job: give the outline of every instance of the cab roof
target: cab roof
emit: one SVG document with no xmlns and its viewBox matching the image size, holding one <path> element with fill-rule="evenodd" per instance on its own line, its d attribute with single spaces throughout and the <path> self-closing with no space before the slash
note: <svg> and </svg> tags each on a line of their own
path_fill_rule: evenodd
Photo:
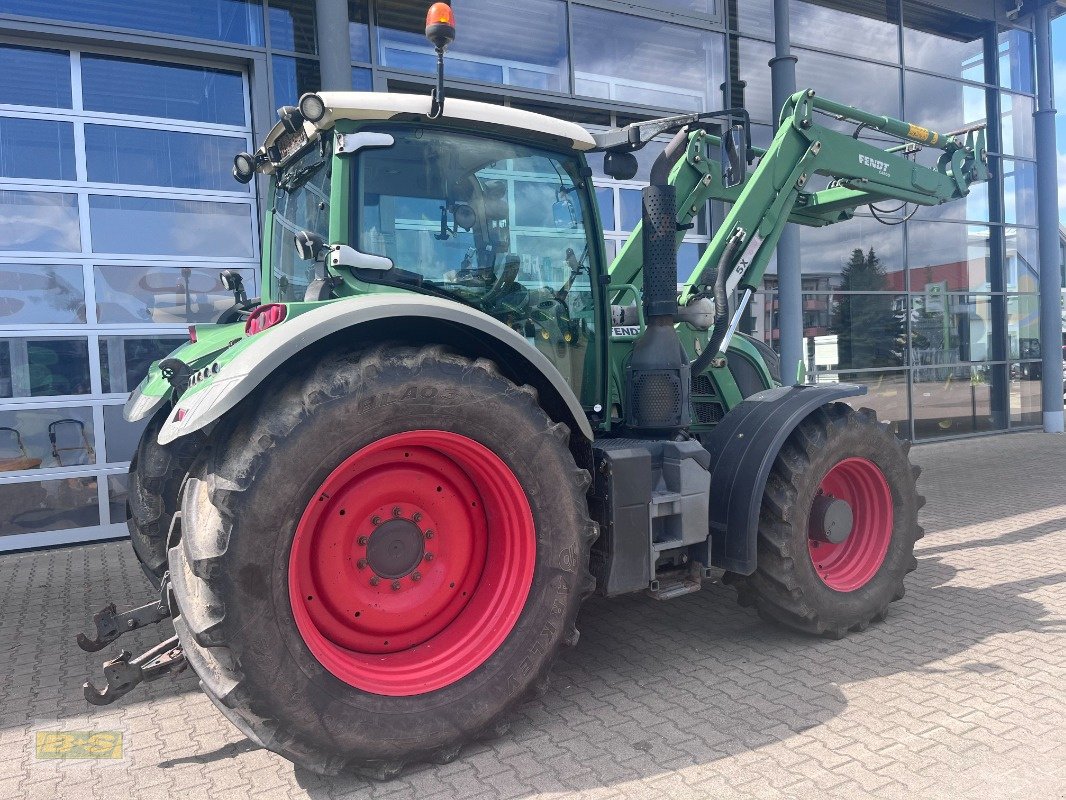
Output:
<svg viewBox="0 0 1066 800">
<path fill-rule="evenodd" d="M 535 134 L 562 141 L 577 150 L 586 151 L 595 147 L 596 143 L 591 134 L 579 124 L 528 111 L 459 98 L 445 97 L 443 119 L 481 123 L 490 126 L 514 130 L 524 136 Z M 338 120 L 385 120 L 408 117 L 429 117 L 432 99 L 427 95 L 375 92 L 325 92 L 317 93 L 326 106 L 325 116 L 316 123 L 304 123 L 310 138 L 315 131 L 331 128 Z M 268 134 L 265 146 L 270 147 L 285 131 L 280 121 Z"/>
</svg>

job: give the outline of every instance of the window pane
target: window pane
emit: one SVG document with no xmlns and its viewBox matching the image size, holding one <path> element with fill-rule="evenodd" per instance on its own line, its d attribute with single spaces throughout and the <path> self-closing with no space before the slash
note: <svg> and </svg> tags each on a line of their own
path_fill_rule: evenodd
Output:
<svg viewBox="0 0 1066 800">
<path fill-rule="evenodd" d="M 571 6 L 574 47 L 575 90 L 577 94 L 686 111 L 697 111 L 720 107 L 719 85 L 725 80 L 722 71 L 724 42 L 722 36 L 702 30 L 580 6 Z"/>
<path fill-rule="evenodd" d="M 248 204 L 169 199 L 91 195 L 89 199 L 91 233 L 93 251 L 99 253 L 130 253 L 184 256 L 248 257 L 253 255 L 251 231 L 251 208 Z"/>
<path fill-rule="evenodd" d="M 961 83 L 942 78 L 907 72 L 905 76 L 905 117 L 908 121 L 942 133 L 946 133 L 969 125 L 985 122 L 987 117 L 986 92 L 984 88 Z M 918 162 L 930 166 L 935 165 L 941 151 L 934 148 L 925 148 L 918 155 Z"/>
<path fill-rule="evenodd" d="M 367 7 L 367 0 L 348 0 L 350 55 L 352 61 L 370 62 L 369 33 Z"/>
<path fill-rule="evenodd" d="M 734 86 L 731 106 L 742 106 L 747 109 L 753 119 L 769 121 L 776 119 L 777 114 L 773 108 L 771 90 L 771 73 L 768 64 L 769 60 L 774 57 L 774 46 L 768 43 L 745 38 L 731 37 L 730 60 Z M 746 84 L 742 89 L 737 85 L 738 80 Z"/>
<path fill-rule="evenodd" d="M 275 49 L 308 53 L 316 53 L 316 45 L 314 3 L 309 0 L 269 0 L 269 23 L 271 47 Z"/>
<path fill-rule="evenodd" d="M 0 103 L 6 104 L 63 108 L 72 108 L 71 71 L 69 52 L 0 45 Z M 0 9 L 6 4 L 0 3 Z"/>
<path fill-rule="evenodd" d="M 803 299 L 803 323 L 809 351 L 813 350 L 813 357 L 809 357 L 809 368 L 816 372 L 898 366 L 904 365 L 906 323 L 905 296 L 886 294 L 804 294 Z"/>
<path fill-rule="evenodd" d="M 0 192 L 0 250 L 44 252 L 81 252 L 81 246 L 77 196 L 73 194 L 5 190 Z"/>
<path fill-rule="evenodd" d="M 619 189 L 619 195 L 622 231 L 631 232 L 642 219 L 642 194 L 640 189 Z"/>
<path fill-rule="evenodd" d="M 691 242 L 684 242 L 679 246 L 678 255 L 677 277 L 679 282 L 686 280 L 695 268 L 701 256 L 706 248 L 706 244 Z"/>
<path fill-rule="evenodd" d="M 232 293 L 223 286 L 219 278 L 219 269 L 212 267 L 164 267 L 98 266 L 95 270 L 96 304 L 98 321 L 102 323 L 150 323 L 159 324 L 212 323 L 234 302 Z M 250 296 L 256 293 L 256 272 L 251 269 L 234 270 L 244 277 L 244 284 Z"/>
<path fill-rule="evenodd" d="M 89 125 L 85 127 L 88 179 L 93 182 L 163 186 L 228 191 L 239 191 L 239 185 L 233 180 L 231 172 L 233 156 L 248 147 L 244 138 L 118 126 Z"/>
<path fill-rule="evenodd" d="M 1034 293 L 1038 291 L 1039 271 L 1038 235 L 1036 230 L 1024 228 L 1009 228 L 1005 230 L 1006 238 L 1006 267 L 1007 271 L 1006 286 L 1007 291 L 1027 292 Z"/>
<path fill-rule="evenodd" d="M 373 91 L 373 80 L 372 73 L 370 69 L 356 67 L 352 69 L 352 82 L 354 91 Z"/>
<path fill-rule="evenodd" d="M 83 465 L 97 463 L 93 442 L 94 431 L 91 406 L 55 408 L 31 408 L 0 411 L 0 474 L 10 471 Z"/>
<path fill-rule="evenodd" d="M 798 44 L 803 44 L 841 53 L 848 53 L 884 61 L 898 62 L 898 15 L 895 10 L 895 3 L 884 0 L 820 0 L 816 3 L 799 0 L 791 0 L 789 7 L 792 42 Z"/>
<path fill-rule="evenodd" d="M 991 346 L 993 307 L 993 299 L 988 296 L 945 292 L 942 285 L 928 283 L 924 292 L 911 294 L 911 354 L 912 364 L 919 366 L 985 361 L 993 358 Z"/>
<path fill-rule="evenodd" d="M 110 517 L 111 523 L 122 523 L 129 518 L 127 506 L 128 496 L 128 475 L 107 475 Z"/>
<path fill-rule="evenodd" d="M 912 370 L 912 403 L 915 431 L 918 440 L 993 430 L 995 426 L 991 410 L 991 386 L 996 366 L 981 365 L 977 366 L 923 367 Z"/>
<path fill-rule="evenodd" d="M 208 68 L 102 56 L 82 55 L 83 100 L 86 110 L 242 126 L 246 124 L 243 78 L 240 73 Z"/>
<path fill-rule="evenodd" d="M 90 394 L 90 382 L 87 338 L 72 338 L 68 339 L 23 337 L 19 338 L 0 339 L 0 397 L 37 397 Z"/>
<path fill-rule="evenodd" d="M 612 188 L 608 187 L 598 187 L 595 189 L 597 202 L 602 225 L 605 230 L 615 230 L 614 204 L 614 192 Z"/>
<path fill-rule="evenodd" d="M 909 415 L 906 370 L 889 370 L 887 371 L 865 372 L 816 373 L 810 376 L 815 384 L 835 383 L 841 381 L 867 386 L 867 394 L 850 398 L 842 399 L 856 408 L 872 408 L 877 414 L 878 420 L 888 423 L 894 434 L 909 438 Z"/>
<path fill-rule="evenodd" d="M 0 484 L 0 536 L 95 526 L 100 525 L 99 503 L 96 477 L 80 477 L 46 481 L 32 481 L 4 484 Z"/>
<path fill-rule="evenodd" d="M 980 82 L 985 82 L 983 33 L 987 24 L 954 12 L 937 9 L 908 0 L 904 5 L 904 60 L 907 65 L 957 78 Z"/>
<path fill-rule="evenodd" d="M 1001 127 L 1002 149 L 1004 153 L 1030 158 L 1034 158 L 1034 124 L 1033 117 L 1034 109 L 1033 98 L 1025 96 L 1001 93 Z"/>
<path fill-rule="evenodd" d="M 105 405 L 103 409 L 107 462 L 125 462 L 131 459 L 139 442 L 142 432 L 149 422 L 150 417 L 133 423 L 123 420 L 123 407 L 119 405 Z"/>
<path fill-rule="evenodd" d="M 134 389 L 147 373 L 152 363 L 165 357 L 188 339 L 180 336 L 148 337 L 106 336 L 99 339 L 99 350 L 103 393 L 125 393 Z"/>
<path fill-rule="evenodd" d="M 1040 363 L 1011 363 L 1010 376 L 1010 421 L 1012 426 L 1021 426 L 1040 425 L 1042 420 Z M 1057 380 L 1057 376 L 1051 376 L 1048 380 Z"/>
<path fill-rule="evenodd" d="M 305 59 L 275 56 L 271 59 L 273 75 L 274 104 L 277 108 L 286 105 L 295 105 L 305 92 L 318 91 L 321 87 L 320 71 L 318 62 Z"/>
<path fill-rule="evenodd" d="M 263 45 L 260 0 L 183 0 L 177 3 L 170 0 L 142 0 L 132 3 L 113 0 L 74 0 L 70 2 L 49 2 L 45 0 L 0 0 L 0 12 L 104 26 L 128 28 L 172 35 L 215 40 L 243 44 Z"/>
<path fill-rule="evenodd" d="M 54 180 L 75 180 L 73 123 L 5 117 L 0 117 L 0 177 Z"/>
<path fill-rule="evenodd" d="M 999 159 L 1003 170 L 1004 200 L 1004 219 L 1007 224 L 1037 225 L 1036 196 L 1036 178 L 1035 163 L 1016 161 L 1009 159 Z"/>
<path fill-rule="evenodd" d="M 899 92 L 900 70 L 889 66 L 863 62 L 843 57 L 794 49 L 794 53 L 797 57 L 797 86 L 801 89 L 813 88 L 819 95 L 869 112 L 899 118 L 900 114 Z M 857 126 L 853 123 L 839 123 L 824 115 L 819 115 L 818 121 L 822 124 L 852 132 Z M 885 137 L 875 133 L 864 132 L 863 138 Z"/>
<path fill-rule="evenodd" d="M 907 224 L 908 246 L 908 259 L 910 270 L 910 291 L 925 292 L 930 285 L 942 286 L 943 291 L 993 290 L 988 226 L 911 222 Z"/>
<path fill-rule="evenodd" d="M 31 264 L 0 264 L 0 325 L 11 324 L 76 324 L 86 322 L 85 299 L 82 270 L 80 266 Z"/>
<path fill-rule="evenodd" d="M 448 49 L 447 73 L 452 77 L 560 92 L 568 90 L 568 72 L 565 4 L 554 0 L 526 0 L 519 14 L 513 5 L 487 0 L 453 0 L 452 4 L 462 33 Z M 426 73 L 436 73 L 436 58 L 432 47 L 425 39 L 425 9 L 423 5 L 400 0 L 381 0 L 376 6 L 379 54 L 381 65 Z"/>
<path fill-rule="evenodd" d="M 1039 327 L 1039 299 L 1037 295 L 1014 295 L 1007 298 L 1008 335 L 1009 357 L 1014 358 L 1029 359 L 1041 357 L 1041 350 Z"/>
<path fill-rule="evenodd" d="M 805 290 L 824 291 L 838 289 L 844 291 L 904 291 L 903 266 L 903 236 L 901 226 L 882 225 L 870 217 L 856 217 L 849 221 L 819 228 L 800 226 L 801 268 Z"/>
<path fill-rule="evenodd" d="M 725 4 L 729 14 L 729 28 L 770 39 L 774 38 L 774 21 L 773 0 L 747 0 L 743 2 L 730 2 Z"/>
<path fill-rule="evenodd" d="M 1000 86 L 1014 90 L 1028 92 L 1034 92 L 1034 75 L 1032 41 L 1031 33 L 1021 30 L 1012 29 L 1001 32 L 998 37 Z"/>
</svg>

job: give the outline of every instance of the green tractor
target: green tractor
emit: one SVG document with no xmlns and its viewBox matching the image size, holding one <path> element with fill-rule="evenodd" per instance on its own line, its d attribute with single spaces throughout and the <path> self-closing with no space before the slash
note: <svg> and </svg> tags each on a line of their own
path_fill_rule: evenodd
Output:
<svg viewBox="0 0 1066 800">
<path fill-rule="evenodd" d="M 134 659 L 127 651 L 104 664 L 107 688 L 84 687 L 89 703 L 109 703 L 139 683 L 190 666 L 215 706 L 250 739 L 313 771 L 390 777 L 411 761 L 451 761 L 466 742 L 501 731 L 512 708 L 542 689 L 559 648 L 577 643 L 576 617 L 586 596 L 645 592 L 664 600 L 694 591 L 717 571 L 759 615 L 801 632 L 837 638 L 882 619 L 914 568 L 920 499 L 907 447 L 870 411 L 842 403 L 866 390 L 850 384 L 801 385 L 793 363 L 783 381 L 774 351 L 736 331 L 786 223 L 820 226 L 849 220 L 857 208 L 890 200 L 925 207 L 961 198 L 988 173 L 983 129 L 944 134 L 799 92 L 783 106 L 779 131 L 766 151 L 750 146 L 747 114 L 738 109 L 657 119 L 598 134 L 548 116 L 445 96 L 441 79 L 432 95 L 312 92 L 285 109 L 260 150 L 235 157 L 234 175 L 242 182 L 269 175 L 260 298 L 249 299 L 235 273 L 224 274 L 236 302 L 217 324 L 192 328 L 189 342 L 152 367 L 125 407 L 126 420 L 149 420 L 129 473 L 132 547 L 160 597 L 131 612 L 104 608 L 83 648 L 97 651 L 126 631 L 170 618 L 176 635 Z M 663 134 L 673 137 L 653 162 L 639 225 L 614 261 L 608 264 L 587 156 L 602 153 L 605 173 L 624 180 L 636 174 L 635 152 Z M 730 208 L 698 264 L 679 285 L 676 254 L 685 230 L 710 199 Z M 432 7 L 426 32 L 441 56 L 454 35 L 448 6 Z M 896 138 L 901 144 L 884 150 L 841 128 L 841 121 Z M 930 146 L 940 152 L 935 168 L 920 165 L 912 155 Z"/>
</svg>

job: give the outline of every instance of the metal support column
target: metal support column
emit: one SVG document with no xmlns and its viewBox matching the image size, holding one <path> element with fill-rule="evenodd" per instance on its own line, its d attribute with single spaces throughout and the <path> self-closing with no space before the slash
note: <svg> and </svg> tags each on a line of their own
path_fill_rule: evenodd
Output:
<svg viewBox="0 0 1066 800">
<path fill-rule="evenodd" d="M 1039 291 L 1043 427 L 1046 432 L 1064 432 L 1064 412 L 1062 385 L 1062 289 L 1059 265 L 1058 201 L 1057 157 L 1049 5 L 1043 2 L 1034 14 L 1037 64 L 1037 110 L 1035 114 L 1035 137 L 1037 181 L 1039 256 Z"/>
<path fill-rule="evenodd" d="M 777 247 L 778 301 L 778 327 L 780 334 L 779 348 L 782 368 L 782 377 L 786 385 L 795 381 L 799 364 L 805 361 L 803 334 L 802 289 L 800 262 L 799 236 L 795 224 L 785 226 Z M 796 90 L 796 57 L 790 53 L 789 0 L 774 0 L 775 40 L 775 57 L 769 61 L 772 81 L 772 98 L 775 114 L 779 113 L 786 101 Z"/>
<path fill-rule="evenodd" d="M 352 87 L 352 80 L 347 0 L 315 0 L 316 26 L 322 90 L 333 91 L 350 91 Z"/>
</svg>

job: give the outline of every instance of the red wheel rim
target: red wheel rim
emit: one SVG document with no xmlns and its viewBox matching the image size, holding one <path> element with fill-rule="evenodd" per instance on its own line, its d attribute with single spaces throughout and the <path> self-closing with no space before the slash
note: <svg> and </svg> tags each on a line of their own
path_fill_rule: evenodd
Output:
<svg viewBox="0 0 1066 800">
<path fill-rule="evenodd" d="M 846 502 L 850 507 L 853 517 L 851 532 L 843 541 L 835 544 L 820 537 L 812 521 L 808 525 L 808 546 L 811 559 L 820 578 L 828 587 L 841 592 L 852 592 L 864 586 L 876 575 L 884 561 L 893 532 L 894 516 L 891 491 L 887 480 L 879 468 L 871 461 L 865 458 L 851 457 L 838 462 L 823 478 L 819 487 L 820 494 Z"/>
<path fill-rule="evenodd" d="M 438 690 L 472 673 L 500 647 L 518 620 L 529 594 L 536 557 L 536 539 L 530 506 L 518 479 L 498 456 L 479 443 L 459 434 L 421 429 L 389 436 L 357 450 L 328 476 L 308 503 L 296 530 L 289 562 L 289 595 L 298 630 L 313 655 L 336 677 L 361 690 L 388 696 L 409 696 Z"/>
</svg>

